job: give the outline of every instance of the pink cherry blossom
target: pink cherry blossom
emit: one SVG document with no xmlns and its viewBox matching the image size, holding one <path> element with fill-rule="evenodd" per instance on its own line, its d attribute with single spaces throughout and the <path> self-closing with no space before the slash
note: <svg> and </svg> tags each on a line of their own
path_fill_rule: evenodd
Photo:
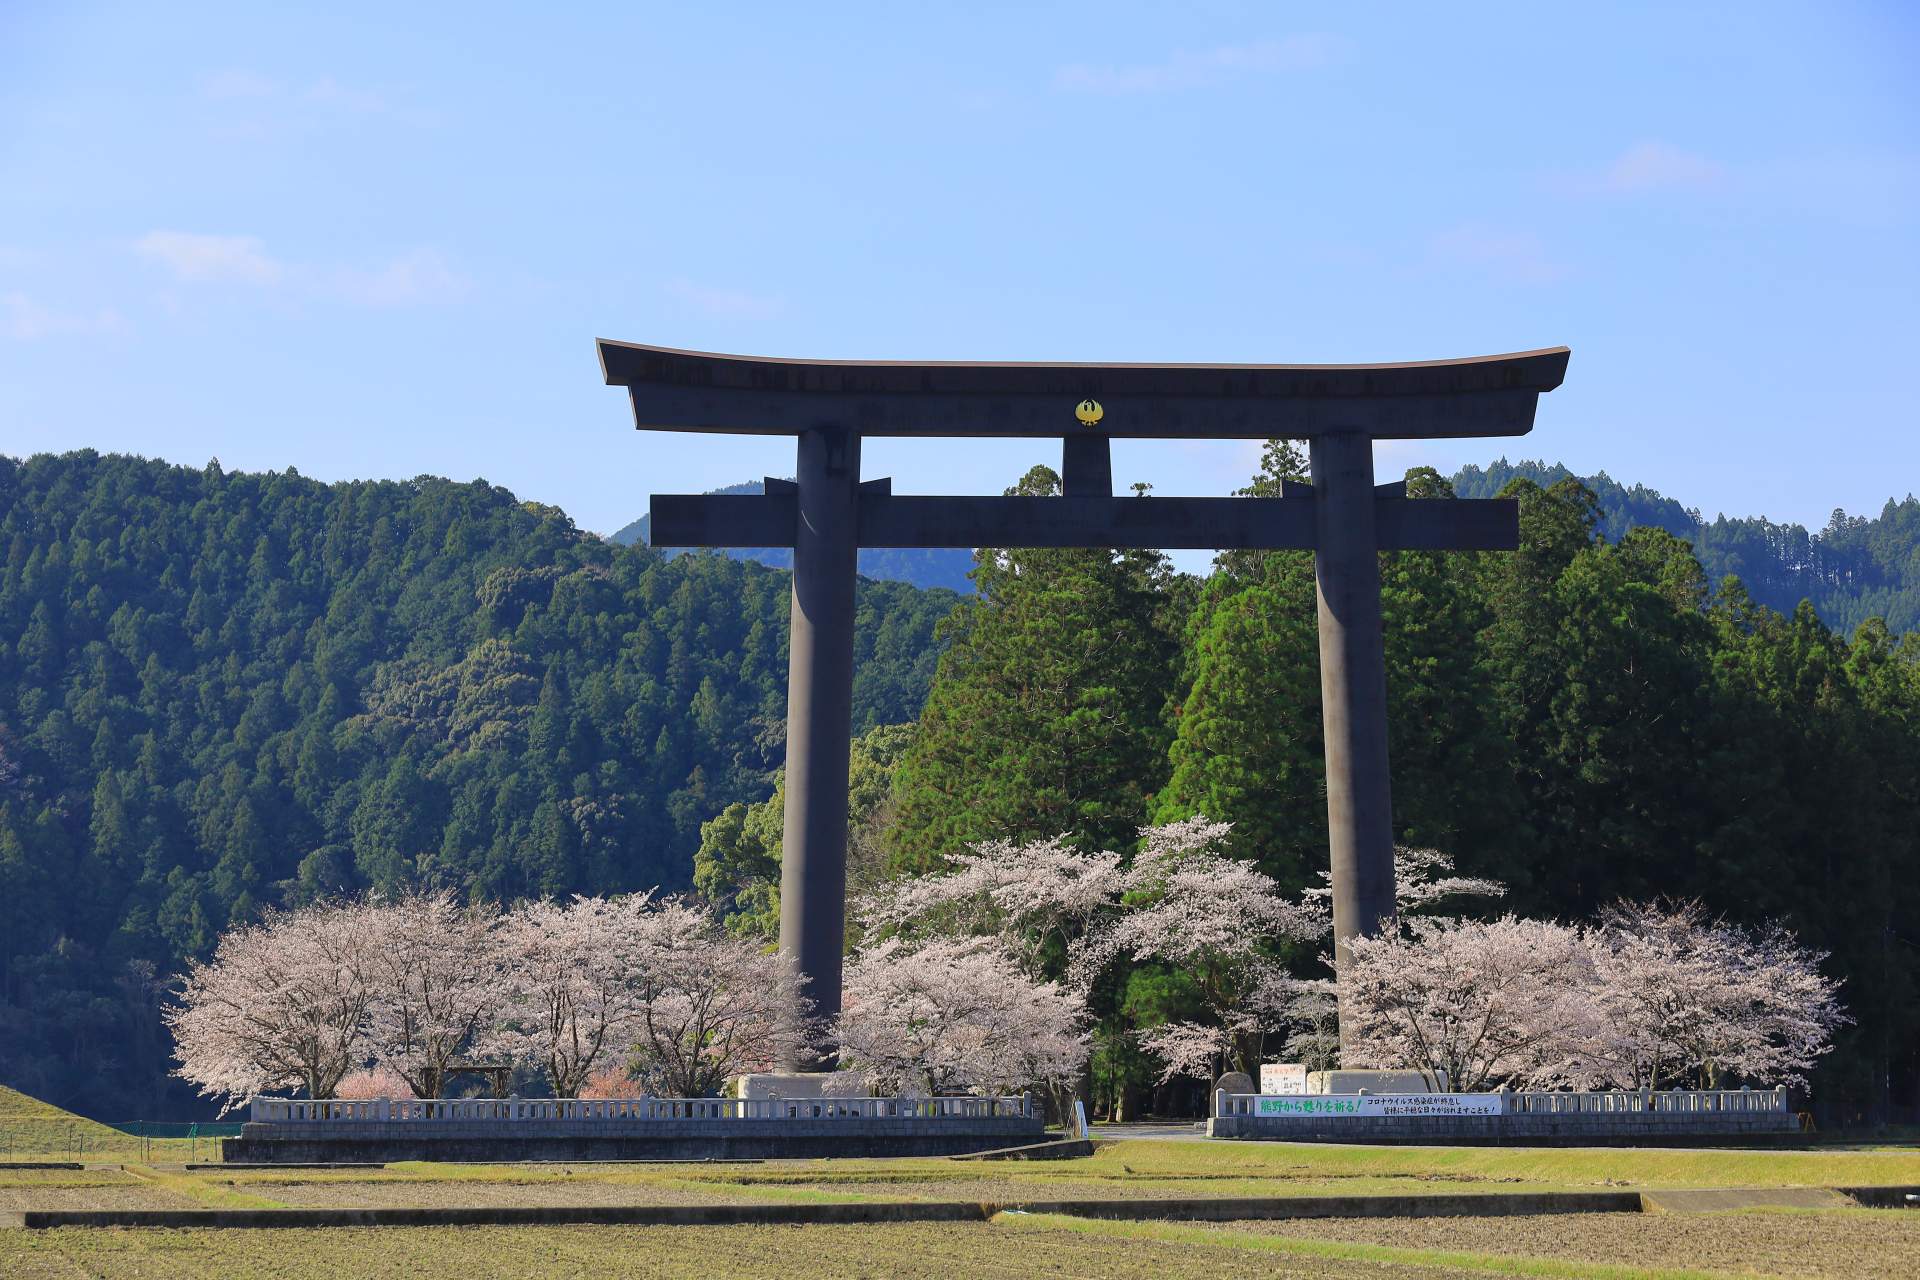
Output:
<svg viewBox="0 0 1920 1280">
<path fill-rule="evenodd" d="M 373 1058 L 405 1081 L 414 1097 L 441 1097 L 449 1063 L 496 1023 L 507 998 L 502 976 L 506 962 L 494 908 L 459 905 L 448 890 L 433 892 L 410 891 L 367 909 L 375 991 L 368 1007 L 368 1047 Z"/>
<path fill-rule="evenodd" d="M 260 924 L 232 929 L 221 937 L 210 960 L 190 963 L 178 1000 L 162 1014 L 175 1039 L 176 1075 L 200 1086 L 202 1095 L 224 1097 L 223 1111 L 261 1091 L 304 1087 L 312 1097 L 330 1097 L 341 1079 L 367 1058 L 367 1010 L 374 993 L 371 912 L 363 903 L 321 903 L 295 911 L 269 913 Z"/>
<path fill-rule="evenodd" d="M 637 1073 L 659 1096 L 700 1097 L 716 1095 L 730 1076 L 770 1070 L 809 1048 L 812 1035 L 802 981 L 789 954 L 765 952 L 756 942 L 729 935 L 714 919 L 681 899 L 669 899 L 652 904 L 634 920 L 633 953 L 636 962 L 626 982 L 636 1008 L 630 1034 Z"/>
<path fill-rule="evenodd" d="M 1359 1025 L 1345 1029 L 1349 1043 L 1342 1066 L 1421 1070 L 1429 1074 L 1430 1087 L 1440 1087 L 1442 1077 L 1455 1091 L 1474 1092 L 1503 1081 L 1536 1088 L 1560 1083 L 1579 1069 L 1580 1051 L 1591 1023 L 1591 965 L 1581 933 L 1564 925 L 1507 916 L 1492 922 L 1411 919 L 1404 931 L 1353 939 L 1350 964 L 1338 975 L 1347 1008 L 1359 1012 Z"/>
<path fill-rule="evenodd" d="M 844 1009 L 832 1028 L 844 1068 L 862 1073 L 869 1088 L 908 1096 L 969 1092 L 1003 1094 L 1030 1087 L 1068 1088 L 1085 1064 L 1089 1049 L 1083 998 L 1059 984 L 1029 978 L 1014 957 L 992 938 L 934 939 L 917 948 L 898 938 L 881 942 L 853 956 L 846 969 Z"/>
</svg>

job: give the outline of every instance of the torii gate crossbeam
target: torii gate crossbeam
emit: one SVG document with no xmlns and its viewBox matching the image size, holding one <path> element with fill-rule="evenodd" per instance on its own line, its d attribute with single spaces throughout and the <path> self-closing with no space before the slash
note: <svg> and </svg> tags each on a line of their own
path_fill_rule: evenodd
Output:
<svg viewBox="0 0 1920 1280">
<path fill-rule="evenodd" d="M 1455 361 L 1335 366 L 803 361 L 726 355 L 599 341 L 604 380 L 629 389 L 638 429 L 795 435 L 795 482 L 768 480 L 765 495 L 663 495 L 652 498 L 652 543 L 673 547 L 793 546 L 794 556 L 780 943 L 795 955 L 819 1016 L 840 1009 L 856 552 L 862 547 L 1311 548 L 1315 553 L 1336 962 L 1344 962 L 1350 937 L 1373 934 L 1394 911 L 1391 804 L 1378 550 L 1504 550 L 1518 546 L 1517 504 L 1499 500 L 1407 501 L 1402 484 L 1374 485 L 1372 439 L 1519 435 L 1531 430 L 1538 396 L 1560 385 L 1571 353 L 1565 347 Z M 1061 438 L 1063 497 L 894 497 L 889 480 L 860 482 L 860 440 L 867 435 Z M 1111 491 L 1110 439 L 1115 438 L 1308 439 L 1314 483 L 1286 486 L 1280 498 L 1115 498 Z M 1098 422 L 1082 426 L 1074 409 L 1084 399 L 1100 403 Z M 1341 1017 L 1343 1044 L 1353 1020 Z"/>
</svg>

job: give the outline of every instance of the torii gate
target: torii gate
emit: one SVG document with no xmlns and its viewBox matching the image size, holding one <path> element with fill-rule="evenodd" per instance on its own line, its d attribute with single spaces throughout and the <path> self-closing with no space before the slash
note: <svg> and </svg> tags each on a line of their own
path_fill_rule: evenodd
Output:
<svg viewBox="0 0 1920 1280">
<path fill-rule="evenodd" d="M 1350 937 L 1375 933 L 1396 908 L 1378 550 L 1511 550 L 1518 546 L 1518 504 L 1504 500 L 1407 501 L 1403 482 L 1374 484 L 1372 439 L 1518 436 L 1531 430 L 1539 395 L 1561 385 L 1570 355 L 1568 347 L 1450 361 L 1346 365 L 1082 364 L 792 360 L 707 353 L 599 340 L 605 383 L 628 388 L 638 429 L 796 436 L 796 481 L 768 480 L 764 495 L 656 495 L 651 499 L 652 543 L 672 547 L 790 546 L 794 549 L 780 942 L 796 956 L 818 1015 L 830 1018 L 841 1006 L 856 551 L 861 547 L 1102 547 L 1314 550 L 1336 958 L 1344 962 Z M 890 479 L 860 481 L 863 436 L 1060 438 L 1063 497 L 913 497 L 892 495 Z M 1286 485 L 1280 498 L 1114 497 L 1109 442 L 1113 438 L 1264 439 L 1274 436 L 1309 440 L 1312 485 Z M 1353 1021 L 1340 1018 L 1343 1046 Z"/>
</svg>

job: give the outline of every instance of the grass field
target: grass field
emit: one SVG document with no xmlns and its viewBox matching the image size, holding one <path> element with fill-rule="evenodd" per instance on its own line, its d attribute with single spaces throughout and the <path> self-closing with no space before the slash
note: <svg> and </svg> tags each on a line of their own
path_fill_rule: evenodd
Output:
<svg viewBox="0 0 1920 1280">
<path fill-rule="evenodd" d="M 1598 1280 L 1691 1276 L 1920 1277 L 1920 1212 L 1839 1209 L 1815 1211 L 1259 1221 L 1234 1223 L 1093 1220 L 1043 1213 L 1002 1212 L 986 1223 L 695 1227 L 585 1226 L 232 1230 L 0 1230 L 0 1275 L 12 1280 L 82 1276 L 253 1277 L 292 1280 L 445 1275 L 465 1280 L 552 1274 L 586 1277 L 919 1277 L 923 1276 L 1294 1277 L 1580 1276 Z M 1920 1150 L 1909 1148 L 1805 1151 L 1372 1147 L 1148 1140 L 1103 1142 L 1092 1158 L 1055 1162 L 973 1162 L 936 1159 L 766 1162 L 762 1164 L 393 1165 L 381 1170 L 184 1170 L 179 1144 L 142 1160 L 139 1140 L 93 1125 L 85 1170 L 0 1169 L 0 1209 L 394 1207 L 734 1204 L 920 1200 L 1016 1205 L 1044 1201 L 1488 1193 L 1534 1190 L 1920 1185 Z M 0 1131 L 21 1147 L 84 1120 L 0 1089 Z"/>
<path fill-rule="evenodd" d="M 36 1160 L 73 1160 L 94 1161 L 128 1159 L 182 1160 L 216 1158 L 217 1140 L 173 1138 L 144 1139 L 62 1109 L 9 1088 L 0 1085 L 0 1167 L 9 1162 Z"/>
<path fill-rule="evenodd" d="M 1689 1150 L 1372 1148 L 1260 1143 L 1142 1141 L 1105 1143 L 1092 1158 L 1057 1162 L 971 1162 L 936 1159 L 768 1162 L 764 1164 L 393 1165 L 381 1170 L 185 1170 L 158 1161 L 76 1172 L 6 1170 L 0 1165 L 0 1209 L 116 1207 L 435 1207 L 521 1205 L 630 1205 L 905 1200 L 1010 1203 L 1091 1199 L 1179 1199 L 1648 1188 L 1920 1184 L 1920 1150 L 1775 1152 Z"/>
<path fill-rule="evenodd" d="M 1205 1278 L 1338 1276 L 1366 1280 L 1423 1280 L 1471 1276 L 1572 1276 L 1593 1280 L 1770 1275 L 1820 1278 L 1913 1276 L 1920 1265 L 1920 1215 L 1895 1210 L 1695 1215 L 1583 1215 L 1560 1218 L 1361 1220 L 1203 1224 L 1093 1221 L 1006 1213 L 987 1223 L 764 1227 L 490 1227 L 245 1231 L 68 1230 L 0 1233 L 0 1272 L 13 1280 L 151 1276 L 253 1280 L 430 1277 L 489 1280 L 534 1276 L 605 1277 L 877 1278 L 1070 1276 L 1184 1280 Z"/>
</svg>

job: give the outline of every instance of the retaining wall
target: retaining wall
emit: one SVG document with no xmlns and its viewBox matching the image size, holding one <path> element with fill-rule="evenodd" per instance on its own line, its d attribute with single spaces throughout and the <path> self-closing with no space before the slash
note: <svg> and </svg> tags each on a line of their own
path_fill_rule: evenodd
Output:
<svg viewBox="0 0 1920 1280">
<path fill-rule="evenodd" d="M 960 1155 L 1033 1143 L 1044 1138 L 1044 1123 L 1039 1116 L 1004 1115 L 957 1118 L 708 1119 L 698 1120 L 456 1122 L 249 1122 L 239 1138 L 223 1140 L 222 1157 L 228 1161 L 277 1164 L 298 1163 L 389 1162 L 411 1160 L 471 1162 L 746 1159 Z"/>
<path fill-rule="evenodd" d="M 1625 1112 L 1608 1114 L 1388 1117 L 1344 1116 L 1217 1116 L 1208 1122 L 1209 1137 L 1395 1145 L 1693 1145 L 1718 1141 L 1745 1141 L 1799 1133 L 1798 1119 L 1788 1112 L 1670 1113 Z"/>
</svg>

